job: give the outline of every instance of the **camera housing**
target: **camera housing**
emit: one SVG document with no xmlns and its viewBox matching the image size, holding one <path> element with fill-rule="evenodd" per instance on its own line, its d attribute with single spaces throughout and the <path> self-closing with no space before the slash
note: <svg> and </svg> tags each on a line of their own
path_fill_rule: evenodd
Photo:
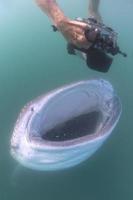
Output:
<svg viewBox="0 0 133 200">
<path fill-rule="evenodd" d="M 75 20 L 80 21 L 85 23 L 88 25 L 86 29 L 85 30 L 85 36 L 88 41 L 92 43 L 91 47 L 87 48 L 89 49 L 79 48 L 73 44 L 69 44 L 67 49 L 69 54 L 75 54 L 75 51 L 73 50 L 77 50 L 82 52 L 86 54 L 86 62 L 87 66 L 97 71 L 102 72 L 107 72 L 109 69 L 113 61 L 113 56 L 117 55 L 118 53 L 123 55 L 125 58 L 127 55 L 125 53 L 121 52 L 117 44 L 117 38 L 118 34 L 111 28 L 102 23 L 97 21 L 96 19 L 92 18 L 84 19 L 78 18 Z"/>
</svg>

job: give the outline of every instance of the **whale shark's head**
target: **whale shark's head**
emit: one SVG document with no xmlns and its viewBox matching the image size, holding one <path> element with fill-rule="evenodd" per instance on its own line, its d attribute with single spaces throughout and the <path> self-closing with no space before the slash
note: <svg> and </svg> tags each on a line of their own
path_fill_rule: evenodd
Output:
<svg viewBox="0 0 133 200">
<path fill-rule="evenodd" d="M 36 99 L 24 107 L 16 123 L 11 141 L 11 153 L 15 159 L 19 161 L 23 165 L 30 168 L 40 170 L 54 170 L 67 168 L 75 165 L 88 158 L 99 148 L 111 133 L 118 121 L 121 113 L 121 106 L 120 101 L 109 82 L 99 79 L 101 80 L 93 80 L 77 82 L 77 83 L 62 87 Z"/>
</svg>

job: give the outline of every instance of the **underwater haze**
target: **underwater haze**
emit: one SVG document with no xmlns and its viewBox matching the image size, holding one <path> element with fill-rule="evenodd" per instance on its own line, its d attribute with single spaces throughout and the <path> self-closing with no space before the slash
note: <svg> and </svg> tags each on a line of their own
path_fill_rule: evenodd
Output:
<svg viewBox="0 0 133 200">
<path fill-rule="evenodd" d="M 49 200 L 133 200 L 133 158 L 132 154 L 133 150 L 132 116 L 133 110 L 133 46 L 132 42 L 133 28 L 132 24 L 133 14 L 133 0 L 101 0 L 100 10 L 103 18 L 104 23 L 114 28 L 119 34 L 119 45 L 123 51 L 127 53 L 129 57 L 125 58 L 120 55 L 116 56 L 109 72 L 105 74 L 91 70 L 85 64 L 83 60 L 78 57 L 68 55 L 66 49 L 66 42 L 60 34 L 52 31 L 50 20 L 44 15 L 32 0 L 0 0 L 0 94 L 0 200 L 40 200 L 44 199 Z M 10 155 L 10 141 L 14 125 L 21 109 L 25 104 L 36 97 L 62 85 L 85 79 L 90 79 L 93 78 L 102 78 L 110 81 L 117 92 L 121 100 L 123 109 L 122 115 L 118 124 L 109 140 L 105 143 L 101 149 L 88 160 L 73 168 L 67 170 L 55 172 L 39 172 L 25 168 L 17 163 Z M 72 18 L 79 17 L 87 17 L 87 10 L 88 0 L 58 0 L 59 3 L 66 15 Z"/>
</svg>

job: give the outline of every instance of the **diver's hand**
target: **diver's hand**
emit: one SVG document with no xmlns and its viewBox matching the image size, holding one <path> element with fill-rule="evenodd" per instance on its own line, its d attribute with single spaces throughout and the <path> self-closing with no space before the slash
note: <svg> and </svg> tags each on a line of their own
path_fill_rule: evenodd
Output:
<svg viewBox="0 0 133 200">
<path fill-rule="evenodd" d="M 91 43 L 89 43 L 85 36 L 85 30 L 87 27 L 87 26 L 84 22 L 80 22 L 75 20 L 70 20 L 68 19 L 61 22 L 62 23 L 57 24 L 57 27 L 58 29 L 69 43 L 73 44 L 78 47 L 81 48 L 86 48 L 86 49 L 91 46 Z"/>
</svg>

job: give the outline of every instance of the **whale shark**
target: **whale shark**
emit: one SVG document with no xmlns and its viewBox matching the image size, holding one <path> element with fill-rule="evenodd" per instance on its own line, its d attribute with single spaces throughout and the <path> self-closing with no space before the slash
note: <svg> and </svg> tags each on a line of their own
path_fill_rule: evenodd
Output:
<svg viewBox="0 0 133 200">
<path fill-rule="evenodd" d="M 10 150 L 12 157 L 25 167 L 36 170 L 47 171 L 66 169 L 77 165 L 89 158 L 99 149 L 111 134 L 118 122 L 121 115 L 122 107 L 120 99 L 114 90 L 112 85 L 108 81 L 101 79 L 93 79 L 89 80 L 84 80 L 63 86 L 38 97 L 26 105 L 21 111 L 15 124 L 11 140 Z"/>
</svg>

